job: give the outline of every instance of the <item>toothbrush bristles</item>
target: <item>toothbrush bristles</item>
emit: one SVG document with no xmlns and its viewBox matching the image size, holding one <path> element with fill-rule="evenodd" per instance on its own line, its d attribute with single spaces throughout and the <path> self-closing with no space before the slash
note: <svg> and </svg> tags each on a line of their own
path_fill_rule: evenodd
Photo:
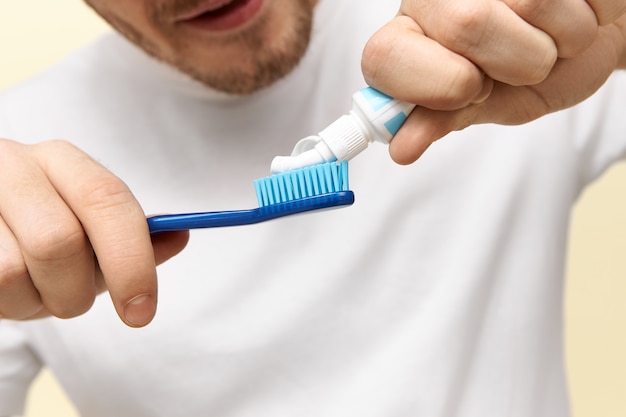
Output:
<svg viewBox="0 0 626 417">
<path fill-rule="evenodd" d="M 348 175 L 348 164 L 346 160 L 341 162 L 330 162 L 273 175 L 255 180 L 254 184 L 258 201 L 260 207 L 312 197 L 330 193 L 349 190 Z"/>
</svg>

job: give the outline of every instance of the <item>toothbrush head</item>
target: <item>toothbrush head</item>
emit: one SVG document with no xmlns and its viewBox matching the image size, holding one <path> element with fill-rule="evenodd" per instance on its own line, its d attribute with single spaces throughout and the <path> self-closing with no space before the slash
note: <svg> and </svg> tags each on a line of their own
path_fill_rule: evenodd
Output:
<svg viewBox="0 0 626 417">
<path fill-rule="evenodd" d="M 337 162 L 333 161 L 272 175 L 268 177 L 258 179 L 254 181 L 259 207 L 264 207 L 272 205 L 335 193 L 348 193 L 353 194 L 349 191 L 348 172 L 348 161 Z"/>
</svg>

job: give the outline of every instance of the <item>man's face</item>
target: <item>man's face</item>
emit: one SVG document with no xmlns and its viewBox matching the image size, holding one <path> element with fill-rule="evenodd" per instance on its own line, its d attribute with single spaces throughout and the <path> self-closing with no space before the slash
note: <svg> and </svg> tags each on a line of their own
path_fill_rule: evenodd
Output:
<svg viewBox="0 0 626 417">
<path fill-rule="evenodd" d="M 253 92 L 270 84 L 287 74 L 297 65 L 307 48 L 311 31 L 314 7 L 318 0 L 84 0 L 117 30 L 150 54 L 170 64 L 211 88 L 234 94 L 245 94 Z"/>
</svg>

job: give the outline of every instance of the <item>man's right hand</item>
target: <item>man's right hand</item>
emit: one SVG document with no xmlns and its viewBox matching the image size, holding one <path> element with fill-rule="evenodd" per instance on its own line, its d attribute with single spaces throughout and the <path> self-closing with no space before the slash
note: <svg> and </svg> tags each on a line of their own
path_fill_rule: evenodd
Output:
<svg viewBox="0 0 626 417">
<path fill-rule="evenodd" d="M 414 162 L 432 142 L 455 130 L 479 123 L 522 124 L 555 111 L 575 105 L 594 93 L 616 68 L 626 68 L 626 0 L 403 0 L 398 15 L 372 37 L 365 48 L 362 63 L 363 73 L 368 84 L 398 99 L 418 105 L 390 144 L 390 154 L 396 162 L 406 164 Z"/>
<path fill-rule="evenodd" d="M 0 317 L 21 320 L 44 317 L 51 315 L 63 318 L 75 317 L 87 311 L 93 304 L 96 294 L 108 290 L 119 316 L 130 327 L 140 327 L 149 323 L 155 314 L 157 299 L 157 283 L 156 266 L 178 253 L 184 248 L 188 240 L 188 232 L 167 233 L 151 237 L 143 211 L 127 186 L 118 178 L 76 147 L 64 141 L 50 141 L 34 145 L 24 145 L 10 140 L 0 139 Z"/>
</svg>

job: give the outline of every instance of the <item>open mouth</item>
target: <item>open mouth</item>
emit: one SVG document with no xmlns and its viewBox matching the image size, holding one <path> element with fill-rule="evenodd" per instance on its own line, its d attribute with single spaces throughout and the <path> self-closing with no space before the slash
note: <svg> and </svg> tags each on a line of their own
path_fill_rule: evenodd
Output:
<svg viewBox="0 0 626 417">
<path fill-rule="evenodd" d="M 177 23 L 193 26 L 201 29 L 213 31 L 221 31 L 233 29 L 243 25 L 252 19 L 260 9 L 265 0 L 235 0 L 225 1 L 209 1 L 204 3 L 201 8 L 179 18 Z"/>
</svg>

